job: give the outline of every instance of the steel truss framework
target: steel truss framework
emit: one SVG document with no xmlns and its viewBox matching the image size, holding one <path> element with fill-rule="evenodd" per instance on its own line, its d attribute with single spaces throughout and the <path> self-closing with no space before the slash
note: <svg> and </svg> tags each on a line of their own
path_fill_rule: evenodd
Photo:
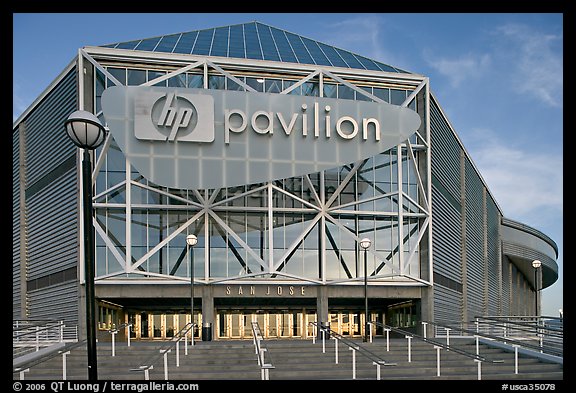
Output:
<svg viewBox="0 0 576 393">
<path fill-rule="evenodd" d="M 365 198 L 344 197 L 356 181 L 362 181 L 377 190 L 378 185 L 361 177 L 365 167 L 375 167 L 374 157 L 329 171 L 293 178 L 247 186 L 240 190 L 172 190 L 150 184 L 140 177 L 135 177 L 129 161 L 125 157 L 125 178 L 93 196 L 97 219 L 93 220 L 99 242 L 104 242 L 108 256 L 105 261 L 97 259 L 97 283 L 166 283 L 189 282 L 190 273 L 186 262 L 187 250 L 184 246 L 171 270 L 153 271 L 147 262 L 174 240 L 184 238 L 187 233 L 197 233 L 200 242 L 196 249 L 203 249 L 201 274 L 195 273 L 195 282 L 208 284 L 238 282 L 255 283 L 272 280 L 276 283 L 305 282 L 309 284 L 361 285 L 365 274 L 359 263 L 362 257 L 358 245 L 361 238 L 368 236 L 375 242 L 376 230 L 360 230 L 358 225 L 347 225 L 345 218 L 357 222 L 367 218 L 390 231 L 394 239 L 386 249 L 369 248 L 368 253 L 371 263 L 368 272 L 368 285 L 409 285 L 424 286 L 432 284 L 430 150 L 429 92 L 428 79 L 421 76 L 290 64 L 282 64 L 292 68 L 291 77 L 298 71 L 299 80 L 278 94 L 287 94 L 310 80 L 319 83 L 319 96 L 323 94 L 324 80 L 341 84 L 376 102 L 384 101 L 348 80 L 376 81 L 392 85 L 399 83 L 411 90 L 402 106 L 414 105 L 415 99 L 424 122 L 415 136 L 385 153 L 389 158 L 387 164 L 394 168 L 393 183 L 388 190 L 380 190 Z M 270 62 L 207 58 L 190 55 L 165 68 L 173 70 L 141 85 L 150 86 L 186 72 L 200 70 L 203 75 L 204 88 L 208 88 L 208 75 L 220 75 L 235 82 L 247 91 L 256 90 L 226 69 L 241 69 L 265 73 Z M 157 243 L 149 245 L 142 256 L 133 251 L 132 234 L 136 211 L 159 210 L 187 214 Z M 106 69 L 106 62 L 121 60 L 123 55 L 135 57 L 134 52 L 94 48 L 78 50 L 78 70 L 84 69 L 84 62 L 89 62 L 116 86 L 123 84 Z M 236 257 L 237 269 L 225 275 L 211 274 L 211 248 L 209 239 L 215 236 L 224 240 L 229 251 Z M 287 272 L 293 256 L 310 236 L 317 238 L 317 265 L 311 274 Z M 275 247 L 274 229 L 290 215 L 300 217 L 300 232 L 281 248 Z M 123 244 L 100 217 L 112 211 L 119 213 L 124 223 Z M 93 180 L 97 180 L 110 149 L 117 148 L 110 135 L 96 154 Z M 162 203 L 133 203 L 133 191 L 140 189 L 164 199 Z M 248 241 L 245 231 L 259 226 L 262 239 L 259 247 Z M 338 239 L 355 243 L 353 258 L 340 251 Z M 79 70 L 79 108 L 85 110 L 84 97 L 85 75 Z M 343 277 L 331 277 L 327 272 L 327 259 L 338 265 Z M 105 196 L 122 192 L 126 203 L 108 203 Z M 139 55 L 140 65 L 150 61 L 161 62 L 156 55 Z M 258 217 L 259 225 L 249 219 L 240 226 L 239 213 Z M 281 207 L 274 201 L 280 197 L 291 201 L 292 207 Z M 288 182 L 299 182 L 299 188 L 287 187 Z M 242 203 L 250 200 L 260 200 L 258 204 Z M 384 201 L 387 210 L 377 209 Z M 280 63 L 274 63 L 276 73 Z M 105 271 L 101 268 L 103 263 L 108 267 Z M 334 231 L 340 232 L 337 240 Z M 102 111 L 95 114 L 102 118 Z M 364 208 L 371 203 L 372 208 Z"/>
</svg>

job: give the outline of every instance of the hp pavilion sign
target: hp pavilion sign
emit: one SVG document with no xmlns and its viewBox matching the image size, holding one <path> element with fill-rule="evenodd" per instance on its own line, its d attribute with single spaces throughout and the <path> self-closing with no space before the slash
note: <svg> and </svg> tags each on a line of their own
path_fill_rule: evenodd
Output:
<svg viewBox="0 0 576 393">
<path fill-rule="evenodd" d="M 376 155 L 404 141 L 421 126 L 420 116 L 414 110 L 385 103 L 336 99 L 332 98 L 222 90 L 129 86 L 115 86 L 104 90 L 102 97 L 103 112 L 112 136 L 131 164 L 146 178 L 156 184 L 173 188 L 190 189 L 206 189 L 250 184 L 302 175 L 340 166 Z"/>
<path fill-rule="evenodd" d="M 214 101 L 212 97 L 207 95 L 179 94 L 172 91 L 165 93 L 142 94 L 135 99 L 135 138 L 142 140 L 166 141 L 209 142 L 214 141 Z"/>
</svg>

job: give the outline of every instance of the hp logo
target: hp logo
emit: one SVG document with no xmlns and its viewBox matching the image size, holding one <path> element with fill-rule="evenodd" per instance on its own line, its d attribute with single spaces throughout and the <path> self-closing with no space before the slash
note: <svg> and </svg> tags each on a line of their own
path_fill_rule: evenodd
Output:
<svg viewBox="0 0 576 393">
<path fill-rule="evenodd" d="M 137 139 L 171 142 L 214 142 L 214 105 L 213 98 L 207 95 L 187 94 L 179 94 L 174 90 L 165 93 L 159 92 L 146 93 L 135 99 L 135 135 Z"/>
</svg>

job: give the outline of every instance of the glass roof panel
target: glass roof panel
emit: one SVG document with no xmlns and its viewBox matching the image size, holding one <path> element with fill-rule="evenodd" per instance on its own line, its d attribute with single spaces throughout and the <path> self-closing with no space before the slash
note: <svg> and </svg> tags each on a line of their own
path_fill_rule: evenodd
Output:
<svg viewBox="0 0 576 393">
<path fill-rule="evenodd" d="M 122 49 L 201 55 L 218 56 L 237 58 L 260 59 L 305 64 L 314 64 L 349 68 L 408 73 L 408 72 L 368 58 L 343 49 L 338 48 L 283 30 L 258 22 L 249 23 L 218 27 L 163 36 L 104 45 L 102 47 Z"/>
</svg>

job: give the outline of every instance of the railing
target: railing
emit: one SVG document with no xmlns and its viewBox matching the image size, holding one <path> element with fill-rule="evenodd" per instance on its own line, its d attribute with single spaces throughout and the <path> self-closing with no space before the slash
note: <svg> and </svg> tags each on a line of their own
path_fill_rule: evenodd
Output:
<svg viewBox="0 0 576 393">
<path fill-rule="evenodd" d="M 164 345 L 160 348 L 158 353 L 151 356 L 137 368 L 130 369 L 130 371 L 140 372 L 144 372 L 145 380 L 149 380 L 149 370 L 151 370 L 160 357 L 163 357 L 164 371 L 164 380 L 168 380 L 168 354 L 174 347 L 176 351 L 176 367 L 180 367 L 179 360 L 179 344 L 183 339 L 185 346 L 185 355 L 188 355 L 188 347 L 186 337 L 188 332 L 192 329 L 191 340 L 191 345 L 194 346 L 194 328 L 196 324 L 189 322 Z"/>
<path fill-rule="evenodd" d="M 267 348 L 262 334 L 259 326 L 258 322 L 251 322 L 252 326 L 253 340 L 258 361 L 258 363 L 261 369 L 261 380 L 269 380 L 269 370 L 275 368 L 272 363 L 271 355 Z M 266 363 L 266 358 L 269 360 Z"/>
<path fill-rule="evenodd" d="M 443 349 L 454 352 L 472 359 L 477 363 L 478 371 L 478 380 L 481 380 L 481 365 L 483 362 L 492 363 L 503 363 L 503 360 L 489 359 L 479 354 L 479 347 L 478 336 L 476 336 L 476 353 L 474 353 L 464 350 L 453 345 L 451 346 L 448 338 L 446 343 L 444 343 L 397 328 L 377 322 L 369 322 L 370 325 L 382 327 L 386 333 L 386 350 L 389 351 L 389 332 L 391 331 L 403 335 L 408 341 L 408 362 L 411 362 L 411 341 L 413 338 L 431 344 L 437 352 L 437 376 L 440 376 L 440 350 Z M 372 342 L 372 337 L 370 334 L 370 342 Z"/>
<path fill-rule="evenodd" d="M 508 340 L 513 339 L 519 342 L 524 342 L 523 346 L 538 350 L 542 353 L 552 354 L 556 356 L 563 356 L 563 319 L 555 317 L 533 316 L 484 316 L 480 317 L 475 317 L 476 331 L 484 333 L 485 332 L 491 333 L 495 335 L 501 334 L 503 339 Z"/>
<path fill-rule="evenodd" d="M 62 356 L 62 379 L 67 380 L 67 366 L 66 357 L 72 349 L 84 345 L 86 340 L 81 341 L 60 343 L 63 345 L 58 346 L 52 350 L 40 355 L 42 356 L 28 358 L 25 356 L 13 360 L 13 373 L 19 373 L 19 379 L 24 381 L 24 374 L 29 371 L 32 367 L 51 359 L 61 354 Z"/>
<path fill-rule="evenodd" d="M 78 334 L 76 326 L 69 327 L 65 325 L 63 321 L 51 320 L 13 320 L 13 358 L 20 357 L 29 353 L 38 351 L 42 348 L 48 347 L 55 344 L 66 342 L 78 342 Z"/>
<path fill-rule="evenodd" d="M 476 317 L 476 321 L 455 324 L 446 322 L 426 322 L 435 326 L 435 333 L 437 337 L 445 335 L 449 339 L 450 331 L 454 330 L 465 336 L 480 336 L 486 339 L 513 346 L 525 348 L 540 353 L 562 358 L 563 356 L 563 329 L 561 324 L 557 327 L 542 325 L 535 322 L 526 321 L 526 318 L 535 318 L 533 317 L 503 317 Z"/>
<path fill-rule="evenodd" d="M 315 345 L 316 341 L 317 331 L 320 330 L 322 338 L 322 349 L 325 354 L 325 339 L 327 334 L 335 340 L 335 364 L 338 364 L 339 360 L 338 353 L 338 342 L 341 341 L 347 346 L 349 350 L 352 350 L 352 379 L 356 379 L 356 352 L 358 352 L 373 362 L 371 363 L 376 366 L 377 374 L 376 379 L 381 380 L 381 366 L 395 366 L 397 363 L 389 363 L 373 352 L 351 340 L 341 335 L 327 327 L 321 325 L 316 322 L 309 322 L 309 324 L 313 326 L 313 342 Z"/>
<path fill-rule="evenodd" d="M 123 328 L 126 328 L 127 346 L 130 347 L 130 338 L 131 340 L 130 333 L 130 328 L 132 325 L 132 323 L 124 323 L 119 326 L 115 328 L 108 329 L 107 331 L 111 336 L 111 344 L 112 352 L 111 356 L 115 358 L 115 337 L 118 332 Z"/>
</svg>

